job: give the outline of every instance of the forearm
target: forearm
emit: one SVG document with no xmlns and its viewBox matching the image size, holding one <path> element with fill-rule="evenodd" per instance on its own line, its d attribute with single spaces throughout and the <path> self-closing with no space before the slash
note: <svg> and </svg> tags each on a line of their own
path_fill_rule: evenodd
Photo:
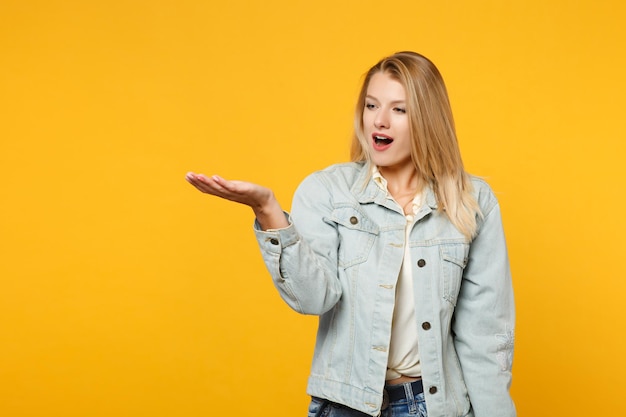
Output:
<svg viewBox="0 0 626 417">
<path fill-rule="evenodd" d="M 271 229 L 281 229 L 289 226 L 289 223 L 280 205 L 273 194 L 272 194 L 268 201 L 263 204 L 252 206 L 257 221 L 261 229 L 265 231 Z"/>
<path fill-rule="evenodd" d="M 283 300 L 296 311 L 305 314 L 319 315 L 329 310 L 339 299 L 341 295 L 341 286 L 337 278 L 336 265 L 332 265 L 328 259 L 316 253 L 300 236 L 293 225 L 286 228 L 269 231 L 261 231 L 257 220 L 255 227 L 255 232 L 264 261 Z M 284 212 L 283 217 L 287 218 Z"/>
<path fill-rule="evenodd" d="M 272 217 L 279 216 L 274 225 L 286 224 L 286 227 L 269 227 L 269 231 L 258 217 L 255 227 L 257 238 L 267 267 L 273 278 L 275 284 L 284 300 L 296 311 L 307 314 L 322 314 L 334 306 L 341 296 L 342 289 L 338 277 L 337 257 L 339 242 L 339 237 L 335 223 L 325 221 L 332 211 L 327 188 L 319 182 L 319 176 L 313 175 L 306 178 L 296 191 L 292 207 L 293 224 L 290 216 L 283 212 L 276 213 L 275 208 L 268 211 Z"/>
</svg>

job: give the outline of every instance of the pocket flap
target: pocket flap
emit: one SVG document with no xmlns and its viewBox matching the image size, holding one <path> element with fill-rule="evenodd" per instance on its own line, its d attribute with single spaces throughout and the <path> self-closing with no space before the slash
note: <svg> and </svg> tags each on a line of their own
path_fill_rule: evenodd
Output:
<svg viewBox="0 0 626 417">
<path fill-rule="evenodd" d="M 359 210 L 353 207 L 341 207 L 333 210 L 330 216 L 331 220 L 347 228 L 354 230 L 358 230 L 370 233 L 376 235 L 380 234 L 378 226 L 363 213 Z"/>
</svg>

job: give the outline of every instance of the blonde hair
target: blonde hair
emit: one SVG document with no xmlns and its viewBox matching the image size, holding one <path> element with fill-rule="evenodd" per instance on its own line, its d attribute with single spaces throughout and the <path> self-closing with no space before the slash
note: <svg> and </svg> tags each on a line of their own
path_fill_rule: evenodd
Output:
<svg viewBox="0 0 626 417">
<path fill-rule="evenodd" d="M 420 186 L 422 190 L 427 184 L 431 186 L 438 202 L 438 211 L 444 211 L 451 222 L 469 241 L 474 237 L 477 231 L 477 218 L 482 216 L 477 202 L 472 193 L 473 189 L 470 177 L 464 170 L 455 130 L 454 122 L 447 92 L 442 76 L 433 63 L 425 57 L 414 52 L 399 52 L 381 60 L 367 72 L 357 102 L 355 116 L 355 129 L 351 149 L 351 161 L 370 162 L 368 139 L 364 135 L 363 115 L 368 86 L 372 76 L 378 73 L 385 73 L 402 84 L 405 89 L 407 110 L 411 137 L 411 156 L 421 182 Z"/>
</svg>

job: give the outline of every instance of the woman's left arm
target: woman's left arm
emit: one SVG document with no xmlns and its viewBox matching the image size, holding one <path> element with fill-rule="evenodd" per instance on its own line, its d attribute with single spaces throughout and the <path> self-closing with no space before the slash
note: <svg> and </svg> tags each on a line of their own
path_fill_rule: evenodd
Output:
<svg viewBox="0 0 626 417">
<path fill-rule="evenodd" d="M 513 354 L 515 318 L 515 309 L 511 276 L 499 205 L 490 190 L 486 195 L 487 204 L 482 203 L 484 218 L 480 224 L 478 234 L 470 245 L 468 262 L 463 275 L 463 279 L 455 312 L 453 327 L 455 334 L 455 345 L 469 394 L 475 417 L 512 417 L 517 414 L 509 392 Z"/>
</svg>

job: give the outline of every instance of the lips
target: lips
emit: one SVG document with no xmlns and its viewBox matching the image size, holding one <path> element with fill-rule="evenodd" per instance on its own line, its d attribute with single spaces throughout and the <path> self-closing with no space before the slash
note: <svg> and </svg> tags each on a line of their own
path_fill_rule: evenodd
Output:
<svg viewBox="0 0 626 417">
<path fill-rule="evenodd" d="M 392 144 L 393 140 L 393 138 L 389 136 L 382 134 L 378 133 L 374 133 L 373 135 L 372 133 L 373 145 L 374 149 L 379 150 L 383 150 L 387 148 Z"/>
</svg>

